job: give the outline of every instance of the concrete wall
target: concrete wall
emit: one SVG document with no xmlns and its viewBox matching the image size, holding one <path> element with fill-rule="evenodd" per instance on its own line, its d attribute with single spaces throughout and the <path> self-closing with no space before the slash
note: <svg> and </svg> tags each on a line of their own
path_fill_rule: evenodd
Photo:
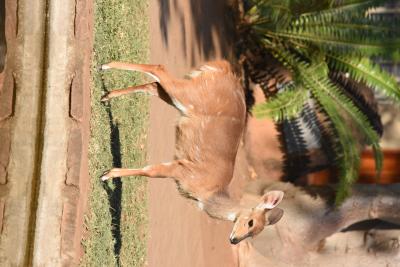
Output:
<svg viewBox="0 0 400 267">
<path fill-rule="evenodd" d="M 1 228 L 0 245 L 0 266 L 69 266 L 77 264 L 81 251 L 80 243 L 88 185 L 87 156 L 90 105 L 89 74 L 92 37 L 92 1 L 42 0 L 6 0 L 6 39 L 8 48 L 4 70 L 0 76 L 0 224 Z"/>
</svg>

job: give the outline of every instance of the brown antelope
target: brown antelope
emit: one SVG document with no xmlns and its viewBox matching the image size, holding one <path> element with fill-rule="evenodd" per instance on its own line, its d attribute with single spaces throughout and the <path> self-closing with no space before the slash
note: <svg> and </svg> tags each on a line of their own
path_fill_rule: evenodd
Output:
<svg viewBox="0 0 400 267">
<path fill-rule="evenodd" d="M 179 191 L 186 197 L 198 202 L 198 206 L 212 217 L 227 220 L 236 221 L 230 239 L 234 245 L 247 237 L 257 235 L 267 225 L 277 222 L 281 217 L 283 212 L 279 209 L 272 210 L 282 200 L 283 192 L 279 191 L 271 191 L 264 195 L 256 206 L 243 208 L 227 194 L 227 188 L 232 179 L 235 159 L 245 125 L 246 111 L 244 91 L 239 80 L 232 71 L 231 66 L 226 60 L 210 62 L 189 74 L 187 79 L 176 79 L 169 74 L 162 65 L 133 64 L 118 62 L 113 62 L 103 65 L 101 69 L 119 69 L 143 72 L 153 77 L 157 82 L 113 91 L 102 97 L 103 102 L 115 97 L 135 92 L 146 92 L 159 97 L 179 110 L 181 116 L 177 125 L 176 148 L 176 160 L 166 163 L 148 166 L 140 169 L 121 169 L 115 168 L 105 172 L 101 178 L 104 181 L 110 178 L 128 176 L 145 176 L 155 178 L 172 178 L 176 181 Z"/>
</svg>

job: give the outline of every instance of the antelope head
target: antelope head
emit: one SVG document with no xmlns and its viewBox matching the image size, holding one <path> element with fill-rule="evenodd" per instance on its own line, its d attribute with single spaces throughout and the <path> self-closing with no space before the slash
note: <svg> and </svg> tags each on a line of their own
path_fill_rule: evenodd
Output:
<svg viewBox="0 0 400 267">
<path fill-rule="evenodd" d="M 230 242 L 233 244 L 237 244 L 248 237 L 252 237 L 257 235 L 263 230 L 266 225 L 272 225 L 276 223 L 280 220 L 283 215 L 283 210 L 275 207 L 282 201 L 284 194 L 282 191 L 270 191 L 263 195 L 260 200 L 259 204 L 251 209 L 243 210 L 237 215 L 234 221 L 234 225 L 233 230 L 230 236 Z"/>
</svg>

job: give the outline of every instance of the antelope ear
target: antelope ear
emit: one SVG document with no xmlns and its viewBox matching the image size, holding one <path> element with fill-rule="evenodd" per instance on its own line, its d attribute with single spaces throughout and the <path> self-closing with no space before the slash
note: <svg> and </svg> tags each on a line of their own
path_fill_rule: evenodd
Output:
<svg viewBox="0 0 400 267">
<path fill-rule="evenodd" d="M 260 209 L 264 209 L 262 210 L 268 209 L 270 210 L 274 208 L 282 201 L 284 194 L 282 191 L 270 191 L 268 192 L 262 196 L 262 202 L 255 208 Z"/>
<path fill-rule="evenodd" d="M 267 212 L 267 223 L 268 225 L 272 225 L 278 222 L 282 217 L 284 213 L 285 212 L 281 209 L 279 208 L 275 208 Z"/>
</svg>

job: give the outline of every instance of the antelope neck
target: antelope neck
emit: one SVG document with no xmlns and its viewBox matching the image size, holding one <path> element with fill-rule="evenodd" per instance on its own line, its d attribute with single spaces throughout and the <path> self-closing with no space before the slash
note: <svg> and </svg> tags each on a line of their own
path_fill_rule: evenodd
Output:
<svg viewBox="0 0 400 267">
<path fill-rule="evenodd" d="M 218 192 L 205 199 L 197 199 L 198 203 L 198 207 L 208 213 L 211 217 L 224 220 L 234 221 L 236 217 L 244 207 L 242 207 L 237 199 L 230 197 L 228 193 L 224 192 Z"/>
</svg>

